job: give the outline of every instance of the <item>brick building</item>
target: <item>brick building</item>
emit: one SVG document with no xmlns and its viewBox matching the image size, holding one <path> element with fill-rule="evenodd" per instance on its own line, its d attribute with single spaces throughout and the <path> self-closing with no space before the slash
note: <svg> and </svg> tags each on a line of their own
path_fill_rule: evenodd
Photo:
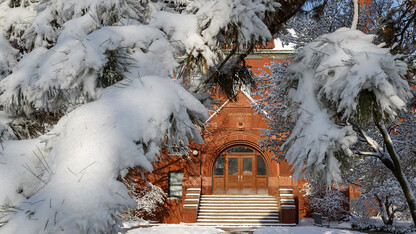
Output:
<svg viewBox="0 0 416 234">
<path fill-rule="evenodd" d="M 251 104 L 257 98 L 252 96 L 250 88 L 239 86 L 236 95 L 236 101 L 231 101 L 213 89 L 213 96 L 219 103 L 211 113 L 205 124 L 207 128 L 202 131 L 204 145 L 191 144 L 189 152 L 163 152 L 163 159 L 154 164 L 154 172 L 147 175 L 147 179 L 152 183 L 163 188 L 168 196 L 163 208 L 156 215 L 155 220 L 164 223 L 197 223 L 203 225 L 251 225 L 255 226 L 284 224 L 295 225 L 300 217 L 304 216 L 302 197 L 300 191 L 302 184 L 292 180 L 290 166 L 285 162 L 277 162 L 271 159 L 273 154 L 263 150 L 258 143 L 261 137 L 262 129 L 268 127 L 263 114 L 258 114 L 251 108 Z M 294 50 L 275 50 L 272 42 L 267 49 L 259 49 L 247 57 L 246 65 L 251 67 L 253 73 L 260 73 L 260 70 L 265 70 L 264 65 L 271 62 L 278 62 L 293 54 Z"/>
</svg>

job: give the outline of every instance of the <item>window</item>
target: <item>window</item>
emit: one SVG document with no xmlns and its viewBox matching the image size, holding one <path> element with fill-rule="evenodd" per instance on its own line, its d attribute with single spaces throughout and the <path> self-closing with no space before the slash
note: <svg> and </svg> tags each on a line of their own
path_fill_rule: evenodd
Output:
<svg viewBox="0 0 416 234">
<path fill-rule="evenodd" d="M 232 175 L 237 176 L 238 174 L 238 158 L 229 158 L 228 161 L 228 175 Z"/>
<path fill-rule="evenodd" d="M 224 155 L 222 155 L 217 159 L 214 169 L 214 175 L 223 176 L 224 174 Z"/>
<path fill-rule="evenodd" d="M 243 170 L 242 174 L 245 176 L 251 176 L 253 173 L 253 162 L 252 158 L 243 158 Z"/>
<path fill-rule="evenodd" d="M 262 157 L 258 155 L 257 156 L 257 175 L 258 175 L 262 176 L 267 175 L 266 166 L 264 161 Z"/>
<path fill-rule="evenodd" d="M 171 198 L 182 198 L 182 187 L 183 171 L 173 171 L 168 173 L 168 188 L 169 186 L 168 196 Z"/>
<path fill-rule="evenodd" d="M 246 147 L 241 146 L 235 147 L 234 147 L 226 151 L 229 153 L 248 153 L 255 152 L 251 149 Z"/>
</svg>

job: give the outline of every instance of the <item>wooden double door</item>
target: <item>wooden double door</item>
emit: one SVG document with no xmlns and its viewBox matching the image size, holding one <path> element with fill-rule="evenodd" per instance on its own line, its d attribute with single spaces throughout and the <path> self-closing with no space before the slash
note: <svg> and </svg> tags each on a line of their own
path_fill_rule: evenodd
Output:
<svg viewBox="0 0 416 234">
<path fill-rule="evenodd" d="M 254 165 L 255 165 L 255 155 L 248 156 L 244 155 L 229 155 L 226 157 L 225 184 L 226 194 L 254 194 L 256 189 L 256 178 Z"/>
<path fill-rule="evenodd" d="M 238 149 L 233 149 L 223 153 L 217 160 L 214 168 L 213 183 L 213 194 L 268 194 L 267 177 L 267 172 L 266 165 L 260 154 L 252 149 L 248 148 L 244 150 L 248 152 L 234 152 L 239 149 L 236 147 Z"/>
</svg>

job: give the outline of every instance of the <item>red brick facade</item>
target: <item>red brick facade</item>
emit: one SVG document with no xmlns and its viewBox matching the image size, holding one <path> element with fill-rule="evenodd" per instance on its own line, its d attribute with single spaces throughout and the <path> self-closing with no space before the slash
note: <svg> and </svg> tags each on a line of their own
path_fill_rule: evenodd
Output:
<svg viewBox="0 0 416 234">
<path fill-rule="evenodd" d="M 270 158 L 274 156 L 269 152 L 263 150 L 258 143 L 261 137 L 261 129 L 266 128 L 267 123 L 263 119 L 265 115 L 257 114 L 251 108 L 251 104 L 254 100 L 249 94 L 240 90 L 236 95 L 237 101 L 231 101 L 213 91 L 214 95 L 220 102 L 215 111 L 211 111 L 209 119 L 206 123 L 206 128 L 202 133 L 205 142 L 201 145 L 191 143 L 189 156 L 168 155 L 165 151 L 161 160 L 154 164 L 155 171 L 147 176 L 148 181 L 162 188 L 168 193 L 168 173 L 174 171 L 183 171 L 182 190 L 182 198 L 167 198 L 164 206 L 158 211 L 153 219 L 165 223 L 178 223 L 182 222 L 189 223 L 196 222 L 197 216 L 197 206 L 190 204 L 185 204 L 185 199 L 188 187 L 200 189 L 200 193 L 204 195 L 213 194 L 214 167 L 217 159 L 225 151 L 236 146 L 243 146 L 252 149 L 263 159 L 266 166 L 267 174 L 256 182 L 263 183 L 266 189 L 260 192 L 279 197 L 279 189 L 284 188 L 293 189 L 296 209 L 290 208 L 290 205 L 281 210 L 282 223 L 292 223 L 297 222 L 299 216 L 302 217 L 306 214 L 303 208 L 302 194 L 299 193 L 303 183 L 297 183 L 292 179 L 290 167 L 286 162 L 278 163 Z M 267 70 L 262 66 L 271 62 L 278 62 L 292 54 L 292 51 L 276 51 L 268 49 L 262 49 L 249 56 L 246 64 L 252 68 L 252 72 L 258 74 L 262 70 Z"/>
</svg>

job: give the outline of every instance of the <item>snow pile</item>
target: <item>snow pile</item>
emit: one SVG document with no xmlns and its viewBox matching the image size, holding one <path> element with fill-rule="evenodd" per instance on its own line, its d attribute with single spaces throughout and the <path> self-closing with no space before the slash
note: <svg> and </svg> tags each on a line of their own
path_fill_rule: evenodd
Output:
<svg viewBox="0 0 416 234">
<path fill-rule="evenodd" d="M 41 174 L 43 169 L 41 166 L 44 162 L 44 152 L 36 146 L 40 144 L 40 140 L 24 140 L 20 141 L 6 141 L 2 143 L 3 150 L 0 155 L 0 176 L 2 179 L 0 197 L 0 202 L 4 207 L 0 208 L 0 219 L 3 214 L 3 209 L 11 208 L 11 211 L 16 211 L 14 207 L 6 207 L 9 205 L 11 206 L 25 202 L 27 198 L 33 195 L 38 188 L 38 186 L 42 179 L 36 176 Z"/>
<path fill-rule="evenodd" d="M 132 220 L 123 222 L 123 227 L 124 229 L 128 229 L 141 226 L 145 226 L 149 225 L 149 221 L 138 219 L 139 220 Z"/>
<path fill-rule="evenodd" d="M 286 43 L 282 39 L 278 38 L 277 37 L 274 41 L 275 47 L 274 46 L 273 50 L 294 50 L 297 48 L 297 44 L 292 42 Z M 294 38 L 298 38 L 298 37 L 295 30 L 291 28 L 290 28 L 288 29 L 287 30 L 287 34 L 289 34 L 288 38 L 289 37 Z M 296 40 L 291 40 L 294 41 Z"/>
<path fill-rule="evenodd" d="M 373 37 L 356 30 L 342 28 L 332 33 L 321 36 L 300 50 L 292 65 L 288 69 L 288 73 L 283 83 L 284 88 L 288 89 L 288 96 L 290 103 L 287 113 L 296 120 L 296 125 L 291 135 L 283 146 L 287 149 L 286 158 L 290 164 L 294 165 L 294 177 L 299 178 L 303 175 L 322 173 L 329 183 L 340 181 L 340 164 L 339 159 L 352 154 L 350 148 L 357 140 L 356 134 L 347 121 L 358 121 L 360 112 L 359 97 L 364 93 L 369 93 L 374 100 L 374 106 L 383 119 L 391 119 L 395 117 L 398 111 L 405 109 L 405 100 L 410 97 L 409 87 L 405 79 L 407 66 L 395 56 L 391 55 L 387 49 L 380 48 L 372 43 Z M 345 124 L 338 124 L 342 120 Z"/>
<path fill-rule="evenodd" d="M 296 44 L 292 43 L 288 43 L 287 45 L 283 43 L 281 39 L 277 38 L 278 39 L 274 39 L 275 48 L 274 46 L 273 50 L 295 50 L 296 46 Z"/>
<path fill-rule="evenodd" d="M 207 112 L 203 105 L 179 85 L 167 78 L 153 77 L 143 77 L 124 84 L 118 84 L 105 90 L 102 97 L 98 100 L 82 106 L 63 117 L 50 133 L 30 142 L 17 141 L 4 144 L 5 148 L 0 157 L 0 170 L 7 186 L 2 186 L 0 203 L 12 206 L 8 214 L 0 220 L 5 223 L 0 233 L 13 233 L 15 229 L 23 233 L 57 233 L 61 232 L 76 233 L 102 233 L 120 231 L 116 211 L 122 211 L 136 206 L 135 201 L 129 197 L 126 187 L 117 178 L 120 174 L 124 174 L 128 168 L 138 166 L 148 171 L 152 171 L 152 163 L 157 160 L 161 143 L 173 144 L 178 141 L 188 143 L 188 138 L 201 143 L 202 139 L 190 118 L 202 121 L 208 117 Z M 165 137 L 167 131 L 172 137 Z"/>
</svg>

